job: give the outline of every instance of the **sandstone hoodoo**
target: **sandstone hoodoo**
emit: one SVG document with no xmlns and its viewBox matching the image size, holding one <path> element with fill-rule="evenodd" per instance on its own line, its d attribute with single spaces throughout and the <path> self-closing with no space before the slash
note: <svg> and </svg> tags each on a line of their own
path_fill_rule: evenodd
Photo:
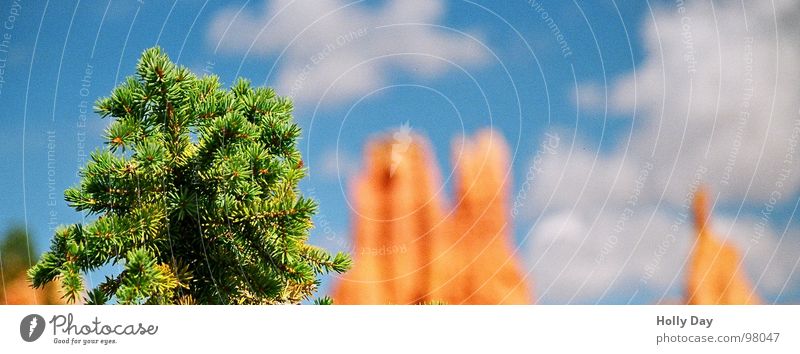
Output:
<svg viewBox="0 0 800 354">
<path fill-rule="evenodd" d="M 701 188 L 695 193 L 692 209 L 697 237 L 692 251 L 689 265 L 686 303 L 702 305 L 717 304 L 757 304 L 761 302 L 755 290 L 750 283 L 745 272 L 745 266 L 737 249 L 712 232 L 710 220 L 710 213 L 708 203 L 708 193 L 705 188 Z"/>
<path fill-rule="evenodd" d="M 443 302 L 449 304 L 525 304 L 534 301 L 512 248 L 509 203 L 510 170 L 507 145 L 499 133 L 485 130 L 473 138 L 456 141 L 453 151 L 455 191 L 452 204 L 447 204 L 438 168 L 426 140 L 419 136 L 410 136 L 405 140 L 393 135 L 371 142 L 365 152 L 365 168 L 352 185 L 351 191 L 354 201 L 353 224 L 355 257 L 353 269 L 342 276 L 335 288 L 334 299 L 338 304 L 410 304 L 432 302 Z M 399 249 L 405 251 L 384 253 L 360 252 L 361 249 Z"/>
</svg>

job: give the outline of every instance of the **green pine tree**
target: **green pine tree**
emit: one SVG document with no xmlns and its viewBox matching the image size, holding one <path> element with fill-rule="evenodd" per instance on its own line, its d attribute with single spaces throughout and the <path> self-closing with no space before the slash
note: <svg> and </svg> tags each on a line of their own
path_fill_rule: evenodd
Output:
<svg viewBox="0 0 800 354">
<path fill-rule="evenodd" d="M 114 89 L 109 97 L 98 100 L 95 110 L 104 117 L 115 117 L 106 132 L 108 150 L 92 152 L 90 161 L 81 171 L 81 185 L 65 190 L 65 199 L 73 209 L 99 216 L 87 225 L 75 224 L 57 229 L 49 250 L 27 273 L 34 287 L 40 287 L 60 277 L 68 301 L 75 302 L 86 292 L 86 303 L 99 304 L 115 299 L 120 304 L 263 304 L 296 303 L 311 297 L 319 285 L 318 275 L 348 270 L 351 260 L 345 253 L 333 255 L 306 243 L 316 206 L 314 201 L 299 194 L 298 183 L 306 174 L 296 142 L 301 130 L 291 119 L 292 103 L 268 88 L 253 88 L 247 80 L 239 79 L 230 90 L 221 89 L 217 76 L 197 77 L 184 67 L 174 65 L 159 47 L 146 50 L 138 63 L 136 74 Z M 110 263 L 124 265 L 124 270 L 90 290 L 84 290 L 83 273 Z"/>
</svg>

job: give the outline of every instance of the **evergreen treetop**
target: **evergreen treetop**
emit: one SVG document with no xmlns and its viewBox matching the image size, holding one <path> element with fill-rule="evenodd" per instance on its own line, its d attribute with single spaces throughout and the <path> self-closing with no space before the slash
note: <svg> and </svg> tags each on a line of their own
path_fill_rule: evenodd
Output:
<svg viewBox="0 0 800 354">
<path fill-rule="evenodd" d="M 228 90 L 221 89 L 217 76 L 197 77 L 186 68 L 173 64 L 159 47 L 145 50 L 132 76 L 95 104 L 100 116 L 114 118 L 105 135 L 107 150 L 93 152 L 87 165 L 80 172 L 81 184 L 65 191 L 65 200 L 76 210 L 98 216 L 93 222 L 62 227 L 55 232 L 50 249 L 28 273 L 34 287 L 40 287 L 60 277 L 68 300 L 74 302 L 87 293 L 86 303 L 107 303 L 111 298 L 122 304 L 258 304 L 297 303 L 312 296 L 319 284 L 318 275 L 329 272 L 343 272 L 350 267 L 350 258 L 341 252 L 334 256 L 306 243 L 317 203 L 301 195 L 297 184 L 306 173 L 296 143 L 301 130 L 292 120 L 292 102 L 268 88 L 253 88 L 247 80 L 240 79 Z M 109 276 L 93 290 L 85 291 L 82 274 L 110 263 L 124 265 L 117 276 Z"/>
</svg>

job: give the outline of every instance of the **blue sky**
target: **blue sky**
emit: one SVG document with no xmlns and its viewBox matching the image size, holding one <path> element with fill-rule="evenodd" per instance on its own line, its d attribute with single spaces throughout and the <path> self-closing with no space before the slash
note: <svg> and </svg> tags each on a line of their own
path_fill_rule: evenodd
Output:
<svg viewBox="0 0 800 354">
<path fill-rule="evenodd" d="M 372 136 L 406 124 L 431 139 L 445 177 L 450 169 L 450 141 L 489 125 L 505 135 L 511 146 L 517 195 L 547 132 L 560 136 L 559 154 L 544 157 L 542 166 L 553 167 L 536 178 L 524 211 L 515 221 L 515 236 L 543 303 L 646 303 L 674 300 L 683 288 L 669 276 L 683 271 L 680 262 L 660 265 L 661 283 L 642 282 L 642 269 L 652 258 L 652 246 L 681 212 L 681 198 L 691 180 L 674 171 L 695 171 L 698 159 L 680 149 L 718 139 L 736 120 L 719 96 L 740 96 L 741 89 L 722 85 L 701 73 L 742 73 L 721 64 L 742 53 L 742 47 L 734 47 L 729 57 L 720 44 L 740 41 L 722 38 L 742 26 L 742 19 L 710 23 L 707 11 L 751 13 L 752 35 L 762 47 L 756 53 L 778 52 L 768 39 L 777 38 L 791 49 L 794 38 L 783 38 L 769 30 L 770 17 L 755 5 L 737 10 L 732 4 L 721 0 L 715 10 L 701 4 L 687 4 L 694 47 L 700 62 L 691 101 L 678 93 L 683 71 L 688 45 L 681 45 L 683 13 L 674 2 L 606 1 L 508 1 L 432 1 L 425 6 L 403 5 L 401 1 L 326 2 L 324 6 L 305 1 L 204 2 L 200 1 L 69 1 L 21 2 L 2 0 L 0 14 L 8 44 L 0 94 L 4 163 L 0 212 L 3 225 L 24 223 L 42 252 L 51 234 L 50 225 L 80 222 L 83 217 L 66 206 L 62 191 L 78 181 L 76 173 L 89 151 L 102 147 L 101 134 L 107 122 L 85 109 L 131 73 L 142 50 L 160 44 L 175 61 L 199 73 L 213 72 L 228 84 L 240 75 L 296 98 L 295 118 L 303 128 L 302 150 L 311 174 L 301 185 L 320 202 L 320 216 L 342 240 L 348 236 L 347 180 L 359 164 L 362 146 Z M 734 167 L 743 174 L 720 186 L 715 212 L 724 217 L 720 232 L 747 240 L 769 196 L 769 190 L 740 193 L 739 180 L 773 181 L 779 168 L 765 169 L 786 145 L 768 145 L 785 137 L 771 133 L 788 125 L 780 116 L 798 107 L 767 88 L 756 99 L 766 99 L 775 110 L 752 112 L 746 130 L 758 132 L 756 121 L 777 121 L 760 134 L 732 134 L 700 162 L 710 170 L 707 182 L 714 188 L 735 144 L 763 148 L 755 160 L 768 162 L 750 168 L 743 153 Z M 780 274 L 762 291 L 769 302 L 800 302 L 800 280 L 795 274 L 799 236 L 792 210 L 798 197 L 794 173 L 767 219 L 772 243 L 762 242 L 747 258 L 750 273 Z M 616 257 L 635 261 L 603 266 L 579 260 L 596 258 L 591 238 L 603 243 L 602 218 L 616 219 L 634 184 L 619 176 L 636 175 L 645 160 L 656 164 L 636 217 L 644 219 L 642 228 L 625 230 L 638 247 L 618 247 Z M 765 70 L 757 87 L 784 87 L 783 72 L 795 73 L 784 63 Z M 684 111 L 677 122 L 663 119 L 668 109 L 716 100 L 717 106 Z M 690 233 L 681 227 L 682 239 L 671 251 L 674 259 L 685 259 Z M 612 275 L 595 285 L 583 277 L 595 268 Z M 705 109 L 715 117 L 710 135 L 699 114 Z M 336 248 L 319 230 L 314 230 L 311 241 Z M 311 74 L 305 80 L 296 73 L 308 64 Z M 635 84 L 637 101 L 630 103 L 630 87 Z M 559 193 L 566 186 L 588 193 Z M 652 130 L 664 127 L 654 144 Z M 670 141 L 687 141 L 680 147 L 670 147 Z M 562 42 L 553 31 L 553 23 L 564 37 Z M 564 264 L 555 259 L 578 259 Z M 583 180 L 574 174 L 584 168 Z"/>
</svg>

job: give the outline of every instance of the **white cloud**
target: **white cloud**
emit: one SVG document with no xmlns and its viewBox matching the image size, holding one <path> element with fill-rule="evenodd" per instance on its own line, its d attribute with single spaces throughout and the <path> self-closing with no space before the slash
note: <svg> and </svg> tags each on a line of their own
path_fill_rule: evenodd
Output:
<svg viewBox="0 0 800 354">
<path fill-rule="evenodd" d="M 656 210 L 648 205 L 635 210 L 635 215 L 626 221 L 620 214 L 610 210 L 598 210 L 587 217 L 565 211 L 550 214 L 544 217 L 536 229 L 529 246 L 532 256 L 529 264 L 535 276 L 536 293 L 542 303 L 625 303 L 635 296 L 633 302 L 680 302 L 685 287 L 684 263 L 688 258 L 694 235 L 687 224 L 680 224 L 673 240 L 669 230 L 681 219 L 675 214 Z M 766 301 L 772 301 L 782 293 L 800 253 L 800 242 L 789 235 L 782 240 L 770 230 L 754 243 L 753 220 L 740 220 L 736 222 L 722 218 L 715 223 L 714 228 L 718 236 L 737 246 L 745 257 L 742 266 L 751 282 Z"/>
<path fill-rule="evenodd" d="M 578 108 L 582 111 L 595 112 L 602 111 L 608 106 L 607 97 L 607 93 L 605 87 L 596 83 L 590 82 L 578 84 L 576 88 L 572 91 L 573 100 Z"/>
<path fill-rule="evenodd" d="M 621 155 L 606 156 L 595 152 L 588 152 L 582 149 L 580 144 L 568 145 L 565 140 L 561 138 L 561 143 L 553 153 L 547 155 L 541 160 L 531 199 L 539 203 L 534 206 L 533 215 L 538 215 L 540 211 L 539 207 L 545 207 L 550 210 L 567 208 L 578 210 L 598 207 L 609 202 L 618 202 L 623 200 L 635 191 L 630 188 L 633 182 L 649 165 L 645 164 L 641 166 L 642 172 L 638 171 L 633 162 Z"/>
<path fill-rule="evenodd" d="M 670 289 L 669 285 L 688 252 L 689 244 L 685 225 L 680 227 L 681 237 L 669 238 L 667 231 L 673 222 L 668 213 L 657 211 L 651 207 L 636 208 L 633 215 L 627 219 L 617 210 L 621 209 L 619 203 L 605 210 L 598 209 L 581 214 L 565 211 L 548 213 L 536 229 L 530 247 L 532 255 L 531 268 L 535 277 L 536 293 L 541 303 L 615 303 L 656 302 L 662 297 L 671 300 L 676 297 L 675 289 Z M 656 253 L 662 243 L 669 246 Z"/>
<path fill-rule="evenodd" d="M 210 44 L 230 53 L 253 55 L 280 55 L 276 81 L 279 93 L 292 96 L 301 103 L 315 103 L 325 95 L 325 101 L 334 103 L 356 98 L 389 83 L 392 70 L 403 70 L 422 78 L 430 78 L 452 69 L 458 70 L 455 65 L 468 68 L 486 61 L 489 53 L 480 45 L 480 34 L 467 32 L 460 34 L 457 29 L 444 28 L 441 24 L 445 4 L 441 0 L 418 2 L 392 0 L 377 8 L 356 4 L 341 0 L 324 1 L 306 0 L 278 0 L 267 2 L 261 11 L 249 12 L 233 8 L 226 9 L 216 15 L 209 30 Z"/>
<path fill-rule="evenodd" d="M 636 302 L 679 301 L 684 287 L 683 267 L 695 237 L 686 210 L 693 188 L 702 183 L 710 186 L 720 205 L 774 208 L 789 208 L 800 187 L 800 158 L 796 157 L 800 100 L 796 99 L 800 88 L 800 21 L 800 5 L 793 1 L 770 2 L 726 2 L 688 2 L 683 10 L 669 6 L 656 11 L 653 19 L 645 24 L 646 59 L 635 71 L 617 81 L 610 89 L 610 109 L 635 113 L 636 127 L 631 144 L 606 154 L 563 145 L 557 154 L 547 155 L 534 187 L 532 214 L 539 219 L 529 234 L 529 264 L 540 301 L 547 303 L 623 302 L 638 293 Z M 776 299 L 787 280 L 791 289 L 797 289 L 797 277 L 789 279 L 800 256 L 800 241 L 797 230 L 789 228 L 785 236 L 772 230 L 760 215 L 725 215 L 717 211 L 713 220 L 716 234 L 734 244 L 742 251 L 748 275 L 767 301 Z M 582 96 L 588 89 L 589 105 L 600 88 L 583 85 L 577 89 Z"/>
<path fill-rule="evenodd" d="M 735 245 L 745 257 L 744 265 L 751 280 L 758 288 L 760 293 L 772 297 L 779 295 L 788 281 L 787 289 L 796 286 L 797 273 L 790 279 L 800 256 L 800 239 L 790 228 L 785 236 L 768 227 L 762 233 L 758 228 L 759 220 L 748 216 L 737 218 L 718 218 L 715 223 L 715 231 L 728 237 L 730 242 Z M 791 284 L 794 279 L 795 284 Z"/>
<path fill-rule="evenodd" d="M 677 204 L 650 198 L 644 192 L 653 186 L 650 179 L 651 165 L 636 166 L 632 160 L 603 157 L 591 168 L 594 154 L 581 150 L 570 152 L 566 145 L 555 154 L 545 155 L 539 182 L 535 186 L 532 199 L 536 201 L 538 222 L 531 231 L 527 245 L 529 257 L 528 264 L 539 301 L 545 303 L 639 303 L 680 302 L 685 286 L 684 270 L 695 235 L 688 211 L 690 198 Z M 751 281 L 768 302 L 778 297 L 800 257 L 800 239 L 794 235 L 778 235 L 767 224 L 762 231 L 759 227 L 760 220 L 750 216 L 734 218 L 716 215 L 711 223 L 715 234 L 723 240 L 737 246 L 744 258 L 743 264 Z M 690 193 L 700 184 L 694 181 L 682 194 Z"/>
<path fill-rule="evenodd" d="M 681 195 L 684 181 L 691 179 L 696 166 L 702 165 L 708 169 L 706 180 L 728 200 L 743 199 L 752 204 L 767 201 L 779 180 L 783 184 L 782 193 L 793 194 L 800 186 L 800 173 L 797 156 L 785 161 L 787 153 L 793 154 L 797 140 L 800 105 L 797 95 L 800 90 L 800 66 L 796 63 L 800 53 L 800 24 L 795 20 L 800 14 L 800 6 L 794 1 L 777 1 L 775 14 L 771 2 L 754 2 L 743 4 L 737 1 L 717 2 L 713 8 L 709 2 L 688 2 L 683 13 L 673 7 L 656 11 L 655 20 L 645 24 L 647 60 L 633 73 L 614 84 L 612 98 L 616 109 L 639 113 L 638 119 L 644 119 L 644 129 L 637 134 L 631 151 L 646 159 L 652 154 L 657 167 L 654 177 L 658 185 L 657 192 L 667 189 L 667 198 Z M 785 168 L 790 176 L 780 177 Z"/>
<path fill-rule="evenodd" d="M 311 174 L 319 173 L 324 179 L 338 181 L 348 181 L 351 177 L 355 175 L 359 168 L 359 161 L 357 157 L 344 150 L 326 149 L 318 160 L 310 161 L 309 170 Z"/>
<path fill-rule="evenodd" d="M 659 295 L 667 293 L 669 282 L 687 252 L 689 236 L 688 219 L 675 217 L 671 207 L 657 207 L 652 201 L 644 199 L 653 165 L 645 162 L 640 166 L 622 155 L 604 156 L 578 149 L 573 150 L 565 144 L 554 154 L 547 155 L 541 163 L 541 175 L 533 190 L 534 216 L 541 217 L 533 229 L 528 244 L 531 256 L 529 264 L 540 301 L 546 303 L 564 303 L 625 302 L 636 294 L 635 302 L 641 301 L 642 291 Z M 669 245 L 659 252 L 659 245 L 665 242 Z"/>
</svg>

